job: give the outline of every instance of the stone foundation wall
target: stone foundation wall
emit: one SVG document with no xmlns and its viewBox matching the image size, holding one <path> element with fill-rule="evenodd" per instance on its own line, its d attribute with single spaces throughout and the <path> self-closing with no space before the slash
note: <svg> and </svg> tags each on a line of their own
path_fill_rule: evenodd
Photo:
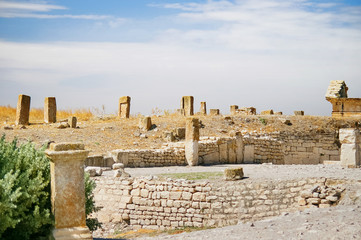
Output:
<svg viewBox="0 0 361 240">
<path fill-rule="evenodd" d="M 198 182 L 182 180 L 165 180 L 137 178 L 124 179 L 105 177 L 95 177 L 97 186 L 94 192 L 96 205 L 103 208 L 95 214 L 101 222 L 118 222 L 124 220 L 134 227 L 142 228 L 159 229 L 182 227 L 223 226 L 235 224 L 239 221 L 252 221 L 278 215 L 285 211 L 293 211 L 298 209 L 298 202 L 301 197 L 301 192 L 308 191 L 316 186 L 324 186 L 327 179 L 309 179 L 278 181 L 250 182 L 246 180 L 234 182 L 219 181 L 215 182 Z"/>
<path fill-rule="evenodd" d="M 166 143 L 163 149 L 139 150 L 116 150 L 111 153 L 115 162 L 123 163 L 127 167 L 160 167 L 165 166 L 186 165 L 187 163 L 185 159 L 185 142 L 179 142 L 177 143 Z M 199 149 L 199 164 L 206 164 L 233 163 L 240 162 L 243 155 L 243 143 L 242 138 L 210 138 L 206 137 L 201 140 L 198 145 Z M 237 155 L 239 160 L 237 161 Z"/>
<path fill-rule="evenodd" d="M 250 158 L 252 163 L 268 163 L 270 162 L 274 164 L 319 164 L 329 160 L 336 161 L 340 161 L 340 146 L 338 142 L 337 132 L 331 132 L 329 133 L 298 133 L 290 135 L 289 133 L 273 133 L 265 135 L 245 135 L 243 139 L 245 146 L 253 146 L 254 152 Z M 249 155 L 249 153 L 245 151 L 245 155 Z"/>
</svg>

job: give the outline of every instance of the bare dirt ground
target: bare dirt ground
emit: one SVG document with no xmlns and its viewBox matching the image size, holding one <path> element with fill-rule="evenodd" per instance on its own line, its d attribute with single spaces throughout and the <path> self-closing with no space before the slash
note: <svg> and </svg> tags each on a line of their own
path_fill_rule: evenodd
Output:
<svg viewBox="0 0 361 240">
<path fill-rule="evenodd" d="M 150 131 L 142 131 L 138 126 L 140 117 L 132 117 L 129 119 L 118 119 L 113 116 L 101 118 L 94 117 L 90 120 L 78 122 L 78 128 L 69 128 L 61 129 L 57 128 L 58 123 L 52 124 L 44 124 L 40 121 L 34 121 L 24 128 L 7 121 L 0 123 L 0 135 L 6 134 L 6 140 L 11 140 L 15 137 L 21 142 L 31 141 L 37 144 L 38 146 L 49 141 L 60 142 L 80 142 L 84 143 L 87 149 L 91 150 L 90 155 L 100 154 L 104 154 L 109 151 L 117 149 L 155 149 L 160 148 L 165 141 L 163 137 L 165 131 L 171 131 L 178 127 L 185 127 L 185 122 L 186 118 L 175 114 L 170 115 L 152 116 L 152 122 L 156 127 Z M 201 120 L 204 127 L 200 131 L 200 136 L 229 136 L 231 131 L 239 131 L 244 134 L 249 133 L 258 133 L 258 134 L 284 131 L 292 133 L 303 132 L 318 132 L 333 131 L 341 127 L 354 127 L 361 124 L 360 119 L 354 118 L 343 120 L 336 120 L 330 117 L 300 116 L 275 116 L 258 115 L 254 116 L 196 116 Z M 290 120 L 291 125 L 284 124 L 284 120 Z"/>
</svg>

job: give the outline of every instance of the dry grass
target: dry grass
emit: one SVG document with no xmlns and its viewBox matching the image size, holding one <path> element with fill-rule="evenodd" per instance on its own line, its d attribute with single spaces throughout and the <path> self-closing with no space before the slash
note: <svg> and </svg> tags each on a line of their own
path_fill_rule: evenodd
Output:
<svg viewBox="0 0 361 240">
<path fill-rule="evenodd" d="M 78 109 L 74 110 L 58 110 L 57 113 L 57 119 L 61 120 L 62 119 L 66 119 L 70 116 L 75 116 L 81 121 L 87 121 L 93 118 L 93 113 L 88 109 Z M 9 106 L 0 106 L 0 121 L 4 121 L 10 123 L 16 122 L 15 121 L 16 115 L 16 108 L 12 107 L 8 105 Z M 42 108 L 33 108 L 30 110 L 29 121 L 32 122 L 43 122 L 44 118 L 44 112 Z"/>
</svg>

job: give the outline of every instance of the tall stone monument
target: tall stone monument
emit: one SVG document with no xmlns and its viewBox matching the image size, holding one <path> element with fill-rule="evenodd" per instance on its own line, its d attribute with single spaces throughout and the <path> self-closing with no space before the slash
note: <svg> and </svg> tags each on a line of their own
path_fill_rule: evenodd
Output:
<svg viewBox="0 0 361 240">
<path fill-rule="evenodd" d="M 236 115 L 237 113 L 238 107 L 239 109 L 238 105 L 231 105 L 230 108 L 230 114 L 232 115 Z"/>
<path fill-rule="evenodd" d="M 186 116 L 190 116 L 194 115 L 194 100 L 193 96 L 183 96 L 181 102 L 181 109 L 184 109 L 184 115 Z"/>
<path fill-rule="evenodd" d="M 44 122 L 47 123 L 55 123 L 56 121 L 57 106 L 56 105 L 56 98 L 54 97 L 46 97 L 44 103 Z"/>
<path fill-rule="evenodd" d="M 84 164 L 85 160 L 88 155 L 89 151 L 84 149 L 84 144 L 78 143 L 52 143 L 49 148 L 45 153 L 50 158 L 51 182 L 51 197 L 52 209 L 55 219 L 55 228 L 52 233 L 52 237 L 56 240 L 65 239 L 70 239 L 91 240 L 92 236 L 86 225 L 85 204 Z"/>
<path fill-rule="evenodd" d="M 188 165 L 193 166 L 199 165 L 198 164 L 199 151 L 198 147 L 199 135 L 199 130 L 200 126 L 199 119 L 195 118 L 188 118 L 186 121 L 186 126 L 185 147 L 185 155 Z"/>
<path fill-rule="evenodd" d="M 119 102 L 119 107 L 118 116 L 121 118 L 129 118 L 130 116 L 130 106 L 131 98 L 128 96 L 122 96 L 124 97 L 120 97 Z"/>
<path fill-rule="evenodd" d="M 29 119 L 30 107 L 31 97 L 26 95 L 19 95 L 18 100 L 16 113 L 16 117 L 15 124 L 18 125 L 28 125 L 29 123 Z"/>
</svg>

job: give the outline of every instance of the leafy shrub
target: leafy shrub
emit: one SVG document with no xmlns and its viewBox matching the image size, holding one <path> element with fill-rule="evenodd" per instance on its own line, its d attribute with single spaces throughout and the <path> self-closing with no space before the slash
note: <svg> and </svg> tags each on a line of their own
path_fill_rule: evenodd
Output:
<svg viewBox="0 0 361 240">
<path fill-rule="evenodd" d="M 44 152 L 45 146 L 37 150 L 31 142 L 17 146 L 17 140 L 15 139 L 9 143 L 5 141 L 5 136 L 0 137 L 0 240 L 35 239 L 45 238 L 50 232 L 54 224 L 51 212 L 50 187 L 50 163 Z M 87 225 L 91 231 L 95 230 L 101 225 L 96 218 L 89 218 L 91 213 L 99 209 L 95 207 L 93 191 L 95 187 L 95 182 L 89 178 L 89 175 L 85 175 L 86 219 Z"/>
<path fill-rule="evenodd" d="M 18 147 L 16 139 L 9 143 L 5 142 L 5 135 L 0 138 L 0 239 L 35 239 L 41 236 L 46 236 L 50 231 L 52 224 L 50 193 L 50 167 L 49 162 L 44 153 L 45 148 L 36 151 L 32 143 L 24 144 Z"/>
</svg>

